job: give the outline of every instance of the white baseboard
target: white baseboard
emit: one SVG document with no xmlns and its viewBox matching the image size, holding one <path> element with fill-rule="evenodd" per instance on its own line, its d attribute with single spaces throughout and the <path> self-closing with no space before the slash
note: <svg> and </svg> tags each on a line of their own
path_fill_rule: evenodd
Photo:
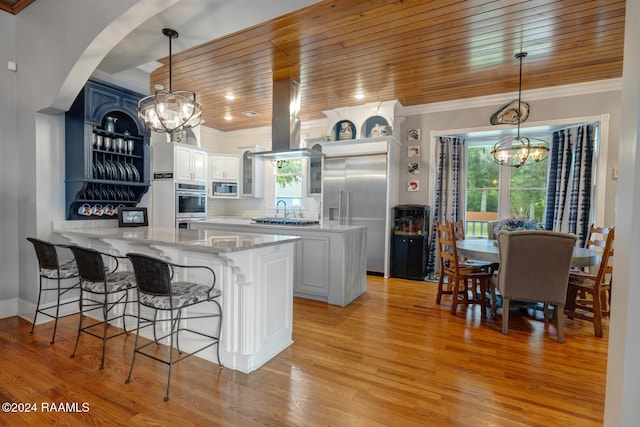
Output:
<svg viewBox="0 0 640 427">
<path fill-rule="evenodd" d="M 5 300 L 0 301 L 0 319 L 11 317 L 18 315 L 19 299 L 15 298 L 17 299 Z"/>
<path fill-rule="evenodd" d="M 30 322 L 33 322 L 33 320 L 36 308 L 36 304 L 22 300 L 19 300 L 19 310 L 13 315 L 17 315 Z M 61 305 L 59 315 L 60 317 L 78 312 L 78 304 L 68 304 L 66 305 Z M 36 320 L 36 325 L 46 323 L 54 320 L 54 319 L 43 314 L 39 314 Z M 51 307 L 55 307 L 56 303 L 54 302 L 49 302 L 41 305 L 41 309 L 45 309 Z M 61 304 L 69 301 L 73 301 L 76 297 L 73 297 L 61 300 Z M 52 313 L 52 309 L 48 312 Z"/>
</svg>

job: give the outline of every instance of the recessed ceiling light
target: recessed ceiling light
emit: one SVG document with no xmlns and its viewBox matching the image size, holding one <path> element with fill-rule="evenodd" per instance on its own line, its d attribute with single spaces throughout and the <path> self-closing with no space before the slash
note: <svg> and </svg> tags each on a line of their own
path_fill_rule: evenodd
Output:
<svg viewBox="0 0 640 427">
<path fill-rule="evenodd" d="M 233 119 L 232 115 L 230 114 L 226 114 L 224 117 L 225 120 L 230 121 Z"/>
<path fill-rule="evenodd" d="M 225 99 L 229 100 L 233 100 L 235 99 L 235 95 L 231 94 L 233 93 L 228 93 L 226 94 L 225 95 Z"/>
<path fill-rule="evenodd" d="M 259 113 L 258 112 L 249 110 L 250 111 L 245 111 L 241 113 L 243 115 L 249 117 L 255 117 L 259 115 Z"/>
<path fill-rule="evenodd" d="M 360 100 L 365 98 L 365 95 L 362 93 L 356 93 L 355 96 L 356 99 Z"/>
</svg>

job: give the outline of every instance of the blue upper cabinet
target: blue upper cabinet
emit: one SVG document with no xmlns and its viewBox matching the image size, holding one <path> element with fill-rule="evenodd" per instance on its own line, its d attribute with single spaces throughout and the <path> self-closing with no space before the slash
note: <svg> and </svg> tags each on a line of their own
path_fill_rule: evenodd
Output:
<svg viewBox="0 0 640 427">
<path fill-rule="evenodd" d="M 95 80 L 89 80 L 79 97 L 83 96 L 85 98 L 84 105 L 84 118 L 86 123 L 102 127 L 104 124 L 104 118 L 108 115 L 113 116 L 114 113 L 124 113 L 134 121 L 138 134 L 149 134 L 149 130 L 142 121 L 137 117 L 137 106 L 139 101 L 144 95 L 126 89 L 113 86 L 106 83 Z"/>
<path fill-rule="evenodd" d="M 136 111 L 138 102 L 144 95 L 96 80 L 89 80 L 78 96 L 65 116 L 66 203 L 67 207 L 66 219 L 82 219 L 117 218 L 116 209 L 120 206 L 135 206 L 148 190 L 150 183 L 150 131 L 138 117 Z"/>
</svg>

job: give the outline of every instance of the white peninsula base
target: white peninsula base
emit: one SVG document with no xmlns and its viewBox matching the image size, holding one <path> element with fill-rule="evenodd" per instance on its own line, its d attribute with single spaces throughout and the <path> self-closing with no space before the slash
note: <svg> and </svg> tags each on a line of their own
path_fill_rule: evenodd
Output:
<svg viewBox="0 0 640 427">
<path fill-rule="evenodd" d="M 300 236 L 301 240 L 296 243 L 296 262 L 294 268 L 294 296 L 324 301 L 333 305 L 346 306 L 366 291 L 367 243 L 366 227 L 341 225 L 317 225 L 297 227 L 273 224 L 255 224 L 248 218 L 229 217 L 231 218 L 212 218 L 206 221 L 193 222 L 190 228 L 217 232 L 281 234 Z"/>
<path fill-rule="evenodd" d="M 142 253 L 185 265 L 205 265 L 216 271 L 217 285 L 222 291 L 221 303 L 223 312 L 220 352 L 221 363 L 226 367 L 246 373 L 253 371 L 292 344 L 292 328 L 294 257 L 294 243 L 300 238 L 288 236 L 209 232 L 205 230 L 157 229 L 146 227 L 131 229 L 104 226 L 84 227 L 66 222 L 54 223 L 54 231 L 74 244 L 118 255 L 124 255 L 130 252 Z M 211 332 L 215 325 L 207 324 L 207 320 L 190 320 L 189 328 Z M 181 341 L 181 346 L 186 352 L 199 346 L 195 339 L 186 335 Z M 216 363 L 215 346 L 196 355 Z M 197 280 L 197 270 L 189 270 L 189 280 Z M 142 330 L 141 335 L 152 339 L 151 331 Z M 137 310 L 136 305 L 131 304 L 129 310 Z"/>
</svg>

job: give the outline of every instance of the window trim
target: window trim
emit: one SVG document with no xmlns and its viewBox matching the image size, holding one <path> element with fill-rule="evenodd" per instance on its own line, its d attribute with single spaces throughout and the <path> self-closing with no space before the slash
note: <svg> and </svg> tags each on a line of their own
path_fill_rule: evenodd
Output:
<svg viewBox="0 0 640 427">
<path fill-rule="evenodd" d="M 558 127 L 568 127 L 591 122 L 598 122 L 599 132 L 596 140 L 595 159 L 596 167 L 594 172 L 592 185 L 594 192 L 593 201 L 595 205 L 593 209 L 595 223 L 605 223 L 606 194 L 608 172 L 607 157 L 609 143 L 610 121 L 610 114 L 599 115 L 559 119 L 537 122 L 531 122 L 521 126 L 521 130 L 531 127 L 551 126 Z M 452 129 L 448 130 L 430 130 L 429 135 L 429 161 L 427 161 L 427 175 L 429 179 L 429 184 L 426 188 L 427 192 L 427 199 L 433 207 L 435 196 L 434 185 L 437 175 L 435 156 L 438 137 L 442 136 L 465 135 L 470 133 L 496 131 L 496 126 L 481 126 L 483 127 Z"/>
<path fill-rule="evenodd" d="M 273 164 L 273 186 L 274 190 L 272 202 L 273 202 L 273 207 L 277 209 L 277 203 L 278 203 L 276 191 L 279 184 L 278 184 L 276 180 L 279 175 L 286 176 L 284 175 L 291 176 L 300 175 L 300 187 L 301 185 L 300 198 L 301 202 L 299 206 L 294 207 L 301 209 L 305 206 L 305 176 L 305 163 L 302 158 L 300 159 L 291 159 L 294 160 L 300 160 L 300 173 L 295 173 L 279 174 L 278 171 L 277 165 Z"/>
</svg>

